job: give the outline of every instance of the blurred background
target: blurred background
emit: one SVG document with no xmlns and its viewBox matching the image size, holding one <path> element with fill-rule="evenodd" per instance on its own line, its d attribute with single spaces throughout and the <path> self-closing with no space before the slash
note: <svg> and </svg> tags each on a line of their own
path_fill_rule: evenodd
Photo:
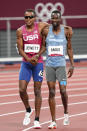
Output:
<svg viewBox="0 0 87 131">
<path fill-rule="evenodd" d="M 72 27 L 74 33 L 72 39 L 72 43 L 74 54 L 74 59 L 76 62 L 80 62 L 82 60 L 86 60 L 87 58 L 87 0 L 78 0 L 80 1 L 74 0 L 31 0 L 33 1 L 25 0 L 14 0 L 16 1 L 8 0 L 10 1 L 2 0 L 0 4 L 0 67 L 1 69 L 4 65 L 9 64 L 13 65 L 13 64 L 21 62 L 22 58 L 18 54 L 16 48 L 16 32 L 17 28 L 18 28 L 24 24 L 24 13 L 26 9 L 35 9 L 37 16 L 37 20 L 40 21 L 44 21 L 49 22 L 51 12 L 53 11 L 51 10 L 57 9 L 61 10 L 62 18 L 62 23 L 64 24 Z M 66 57 L 67 59 L 67 56 Z"/>
</svg>

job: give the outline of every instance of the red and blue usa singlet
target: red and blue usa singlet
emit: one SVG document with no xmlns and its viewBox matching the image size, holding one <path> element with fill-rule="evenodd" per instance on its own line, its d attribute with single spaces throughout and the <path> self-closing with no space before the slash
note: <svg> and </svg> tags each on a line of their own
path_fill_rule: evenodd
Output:
<svg viewBox="0 0 87 131">
<path fill-rule="evenodd" d="M 23 47 L 24 51 L 28 56 L 30 58 L 38 53 L 41 47 L 42 39 L 40 35 L 38 27 L 38 23 L 36 22 L 34 23 L 34 27 L 33 31 L 30 32 L 26 30 L 26 25 L 24 25 L 21 27 L 22 31 L 23 39 Z M 38 63 L 42 63 L 43 61 L 42 57 L 39 57 Z M 27 61 L 24 59 L 23 57 L 23 61 Z"/>
<path fill-rule="evenodd" d="M 30 58 L 37 54 L 39 51 L 41 47 L 42 39 L 40 35 L 38 27 L 38 23 L 35 23 L 33 31 L 29 32 L 26 30 L 26 25 L 24 25 L 21 27 L 22 31 L 23 39 L 23 47 L 24 51 L 29 58 Z M 38 64 L 34 65 L 36 66 L 32 65 L 29 61 L 28 63 L 23 57 L 23 63 L 22 61 L 19 75 L 19 80 L 24 80 L 28 82 L 30 81 L 32 75 L 34 81 L 42 81 L 43 79 L 43 61 L 42 57 L 39 57 Z"/>
</svg>

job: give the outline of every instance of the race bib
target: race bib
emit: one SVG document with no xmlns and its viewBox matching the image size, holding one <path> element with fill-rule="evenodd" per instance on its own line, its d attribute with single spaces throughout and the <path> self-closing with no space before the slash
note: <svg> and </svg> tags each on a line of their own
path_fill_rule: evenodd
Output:
<svg viewBox="0 0 87 131">
<path fill-rule="evenodd" d="M 40 49 L 40 45 L 38 44 L 25 44 L 24 47 L 24 52 L 27 53 L 32 53 L 30 52 L 34 53 L 38 53 Z"/>
<path fill-rule="evenodd" d="M 63 46 L 49 46 L 48 49 L 48 55 L 53 56 L 62 56 L 63 54 Z"/>
</svg>

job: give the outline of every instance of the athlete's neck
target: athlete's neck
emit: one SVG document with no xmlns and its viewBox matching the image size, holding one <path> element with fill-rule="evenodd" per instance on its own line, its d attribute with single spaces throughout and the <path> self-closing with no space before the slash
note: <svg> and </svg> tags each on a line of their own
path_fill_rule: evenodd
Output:
<svg viewBox="0 0 87 131">
<path fill-rule="evenodd" d="M 34 24 L 30 25 L 26 25 L 26 29 L 29 31 L 32 31 L 34 28 Z"/>
<path fill-rule="evenodd" d="M 58 34 L 59 33 L 61 29 L 60 30 L 60 25 L 58 26 L 53 26 L 53 30 L 54 34 Z"/>
</svg>

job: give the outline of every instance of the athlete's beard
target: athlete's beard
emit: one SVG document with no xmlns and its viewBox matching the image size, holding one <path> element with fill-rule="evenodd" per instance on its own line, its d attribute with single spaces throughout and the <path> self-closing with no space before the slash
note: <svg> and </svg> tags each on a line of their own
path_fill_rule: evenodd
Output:
<svg viewBox="0 0 87 131">
<path fill-rule="evenodd" d="M 28 28 L 31 28 L 35 25 L 33 24 L 26 24 L 27 29 Z"/>
<path fill-rule="evenodd" d="M 57 30 L 57 29 L 60 25 L 59 21 L 57 24 L 56 22 L 51 25 L 53 25 L 53 29 L 56 30 Z"/>
</svg>

